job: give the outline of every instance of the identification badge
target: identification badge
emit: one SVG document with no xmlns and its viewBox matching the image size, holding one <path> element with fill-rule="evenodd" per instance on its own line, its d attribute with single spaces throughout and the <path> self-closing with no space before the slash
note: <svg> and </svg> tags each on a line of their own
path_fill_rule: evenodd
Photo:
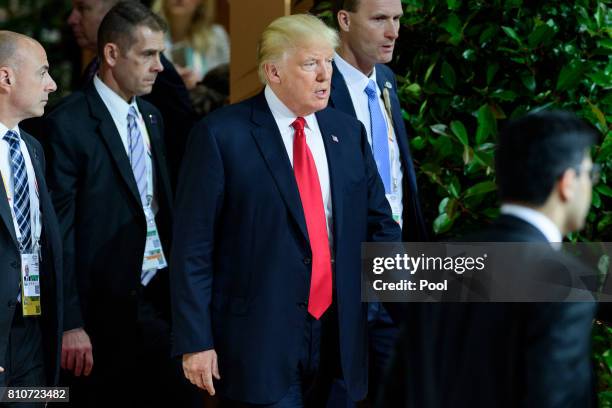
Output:
<svg viewBox="0 0 612 408">
<path fill-rule="evenodd" d="M 168 266 L 165 258 L 158 231 L 156 225 L 154 216 L 148 208 L 145 212 L 147 220 L 147 233 L 142 270 L 162 269 Z"/>
<path fill-rule="evenodd" d="M 41 315 L 41 302 L 39 264 L 39 256 L 36 254 L 21 254 L 21 280 L 22 294 L 21 298 L 22 302 L 23 316 L 37 316 Z"/>
<path fill-rule="evenodd" d="M 395 221 L 402 227 L 402 212 L 403 208 L 401 200 L 398 194 L 393 193 L 391 194 L 386 194 L 387 199 L 390 205 L 392 212 L 392 216 Z"/>
</svg>

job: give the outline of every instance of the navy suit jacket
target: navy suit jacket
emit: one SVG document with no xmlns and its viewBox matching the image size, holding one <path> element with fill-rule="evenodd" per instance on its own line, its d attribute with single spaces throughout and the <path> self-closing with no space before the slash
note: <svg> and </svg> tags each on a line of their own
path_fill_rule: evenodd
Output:
<svg viewBox="0 0 612 408">
<path fill-rule="evenodd" d="M 38 187 L 40 209 L 42 218 L 40 279 L 41 283 L 41 315 L 39 319 L 42 331 L 42 343 L 47 385 L 53 385 L 57 383 L 59 368 L 61 341 L 63 330 L 64 283 L 62 277 L 62 256 L 60 234 L 55 214 L 44 177 L 45 159 L 41 145 L 30 135 L 21 130 L 21 135 L 27 147 L 32 163 Z M 0 186 L 0 278 L 3 282 L 0 286 L 0 366 L 6 367 L 6 351 L 12 322 L 16 307 L 22 307 L 16 302 L 20 281 L 20 255 L 11 212 L 6 196 L 4 182 Z M 8 373 L 0 373 L 1 377 Z"/>
<path fill-rule="evenodd" d="M 408 136 L 402 116 L 400 105 L 396 90 L 397 86 L 394 73 L 385 64 L 376 64 L 376 71 L 377 83 L 382 92 L 385 88 L 389 89 L 394 130 L 396 135 L 404 178 L 403 199 L 403 227 L 402 240 L 408 242 L 419 242 L 428 240 L 428 235 L 421 209 L 416 179 L 416 175 L 410 151 Z M 333 67 L 332 88 L 329 105 L 356 118 L 356 114 L 346 82 L 334 63 Z M 385 85 L 390 84 L 391 88 Z"/>
<path fill-rule="evenodd" d="M 175 238 L 170 269 L 174 332 L 174 353 L 179 355 L 213 348 L 218 352 L 221 378 L 219 385 L 220 393 L 231 399 L 261 404 L 276 402 L 286 393 L 298 363 L 307 311 L 311 269 L 311 253 L 301 201 L 291 165 L 278 128 L 264 96 L 260 94 L 250 99 L 215 111 L 197 124 L 191 134 L 177 192 Z M 341 366 L 350 396 L 355 400 L 363 399 L 367 390 L 367 339 L 366 304 L 361 303 L 360 246 L 363 241 L 400 241 L 400 229 L 392 219 L 382 184 L 372 157 L 365 130 L 359 121 L 337 110 L 326 108 L 316 114 L 324 143 L 329 167 L 333 212 L 334 295 L 338 311 Z"/>
</svg>

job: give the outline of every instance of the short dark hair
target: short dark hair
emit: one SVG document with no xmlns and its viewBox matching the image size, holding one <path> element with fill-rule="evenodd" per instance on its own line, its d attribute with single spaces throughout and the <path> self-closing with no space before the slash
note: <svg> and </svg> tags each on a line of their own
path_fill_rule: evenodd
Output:
<svg viewBox="0 0 612 408">
<path fill-rule="evenodd" d="M 500 134 L 496 155 L 496 169 L 500 200 L 505 201 L 516 201 L 534 205 L 542 205 L 548 199 L 558 179 L 569 168 L 578 169 L 589 149 L 598 142 L 600 134 L 595 128 L 580 119 L 572 113 L 560 111 L 542 111 L 537 113 L 532 113 L 508 123 Z"/>
<path fill-rule="evenodd" d="M 139 26 L 144 26 L 149 28 L 153 31 L 166 32 L 167 26 L 163 19 L 149 9 L 138 1 L 133 0 L 131 1 L 120 1 L 110 9 L 101 22 L 97 33 L 98 45 L 98 55 L 101 59 L 103 55 L 104 46 L 109 43 L 117 43 L 123 52 L 129 50 L 136 40 L 134 36 L 134 30 Z"/>
<path fill-rule="evenodd" d="M 344 10 L 350 12 L 356 12 L 358 7 L 361 0 L 334 0 L 332 5 L 333 11 L 333 25 L 338 29 L 338 25 L 337 16 L 339 11 Z"/>
</svg>

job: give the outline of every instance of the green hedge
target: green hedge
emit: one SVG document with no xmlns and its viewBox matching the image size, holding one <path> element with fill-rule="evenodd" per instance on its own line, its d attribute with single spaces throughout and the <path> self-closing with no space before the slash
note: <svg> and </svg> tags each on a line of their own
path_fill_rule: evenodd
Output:
<svg viewBox="0 0 612 408">
<path fill-rule="evenodd" d="M 461 235 L 490 221 L 498 212 L 493 156 L 498 130 L 505 120 L 539 109 L 558 108 L 572 111 L 594 124 L 605 135 L 601 144 L 594 149 L 594 160 L 602 165 L 602 181 L 594 188 L 593 203 L 585 230 L 571 236 L 572 240 L 610 241 L 612 234 L 612 189 L 607 182 L 611 178 L 612 134 L 610 128 L 612 117 L 612 1 L 579 0 L 575 1 L 467 0 L 402 0 L 405 11 L 392 67 L 398 76 L 399 93 L 409 131 L 423 206 L 434 236 L 440 239 Z M 601 406 L 612 406 L 612 330 L 597 323 L 594 334 L 595 358 L 597 363 Z M 332 18 L 329 1 L 317 1 L 313 11 L 328 20 Z"/>
</svg>

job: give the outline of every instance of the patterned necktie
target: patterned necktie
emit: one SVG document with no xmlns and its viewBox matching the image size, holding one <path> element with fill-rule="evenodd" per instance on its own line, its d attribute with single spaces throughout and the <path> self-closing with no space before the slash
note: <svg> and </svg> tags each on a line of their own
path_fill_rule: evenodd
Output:
<svg viewBox="0 0 612 408">
<path fill-rule="evenodd" d="M 390 161 L 389 156 L 388 131 L 387 126 L 380 106 L 376 83 L 371 79 L 364 91 L 367 95 L 370 114 L 372 144 L 373 154 L 379 173 L 384 185 L 386 193 L 391 193 Z"/>
<path fill-rule="evenodd" d="M 311 279 L 308 306 L 308 312 L 318 320 L 332 303 L 332 282 L 331 259 L 322 194 L 315 162 L 306 141 L 304 129 L 305 121 L 303 117 L 299 117 L 291 124 L 295 131 L 293 151 L 294 172 L 304 212 L 312 255 Z"/>
<path fill-rule="evenodd" d="M 21 252 L 28 252 L 32 247 L 30 205 L 28 179 L 25 162 L 23 155 L 20 148 L 20 139 L 16 132 L 9 130 L 3 137 L 9 144 L 9 152 L 11 163 L 12 178 L 14 194 L 13 195 L 13 208 L 19 229 L 21 240 L 20 238 Z"/>
<path fill-rule="evenodd" d="M 147 205 L 147 181 L 145 149 L 142 136 L 138 126 L 137 125 L 138 115 L 134 106 L 130 106 L 127 119 L 128 119 L 128 140 L 130 155 L 130 161 L 140 196 L 143 206 Z"/>
</svg>

